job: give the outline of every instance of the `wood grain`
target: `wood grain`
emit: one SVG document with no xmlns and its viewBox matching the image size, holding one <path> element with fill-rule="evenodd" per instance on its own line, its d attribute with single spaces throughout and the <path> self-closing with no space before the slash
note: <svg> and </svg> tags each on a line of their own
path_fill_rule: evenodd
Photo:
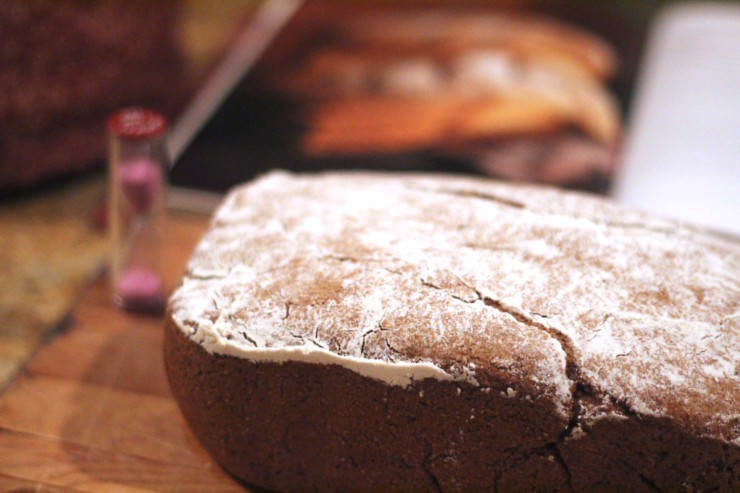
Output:
<svg viewBox="0 0 740 493">
<path fill-rule="evenodd" d="M 57 437 L 63 440 L 128 455 L 196 466 L 210 466 L 210 459 L 199 446 L 187 427 L 173 399 L 120 390 L 93 384 L 82 384 L 76 381 L 49 377 L 28 377 L 15 382 L 7 391 L 7 398 L 0 402 L 0 427 L 24 432 Z"/>
<path fill-rule="evenodd" d="M 0 491 L 4 493 L 76 493 L 81 491 L 79 490 L 51 485 L 37 481 L 33 481 L 10 476 L 4 474 L 0 474 Z"/>
<path fill-rule="evenodd" d="M 140 316 L 120 311 L 112 306 L 105 279 L 101 279 L 82 298 L 62 331 L 38 351 L 23 373 L 0 396 L 0 492 L 96 492 L 111 491 L 214 492 L 246 491 L 217 466 L 192 435 L 171 395 L 164 370 L 162 350 L 163 318 Z M 170 283 L 175 284 L 195 243 L 207 225 L 203 216 L 178 215 L 171 218 L 164 267 Z"/>
<path fill-rule="evenodd" d="M 58 438 L 0 429 L 0 474 L 36 482 L 86 491 L 111 491 L 122 492 L 159 491 L 164 492 L 245 491 L 217 468 L 193 467 L 125 455 L 65 441 Z"/>
<path fill-rule="evenodd" d="M 162 328 L 158 320 L 156 327 L 129 326 L 117 331 L 86 330 L 74 322 L 73 329 L 59 336 L 40 349 L 35 357 L 26 368 L 27 373 L 31 375 L 63 377 L 85 383 L 105 385 L 118 389 L 170 397 L 171 393 L 167 383 L 161 356 Z M 117 320 L 115 324 L 126 325 Z"/>
</svg>

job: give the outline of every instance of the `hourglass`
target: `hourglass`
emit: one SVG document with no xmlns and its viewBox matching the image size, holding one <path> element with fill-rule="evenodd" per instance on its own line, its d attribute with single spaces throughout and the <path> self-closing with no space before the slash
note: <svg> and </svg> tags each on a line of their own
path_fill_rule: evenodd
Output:
<svg viewBox="0 0 740 493">
<path fill-rule="evenodd" d="M 165 303 L 165 292 L 162 280 L 161 257 L 166 212 L 165 205 L 165 194 L 168 163 L 165 147 L 166 119 L 158 113 L 143 108 L 128 108 L 113 114 L 107 122 L 109 137 L 109 206 L 111 247 L 110 280 L 112 284 L 113 300 L 120 307 L 131 311 L 157 313 L 163 310 Z"/>
</svg>

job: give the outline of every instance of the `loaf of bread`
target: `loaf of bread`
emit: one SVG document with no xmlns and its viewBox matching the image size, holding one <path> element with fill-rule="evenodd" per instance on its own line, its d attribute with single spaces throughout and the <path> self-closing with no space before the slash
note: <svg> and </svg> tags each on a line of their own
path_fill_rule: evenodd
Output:
<svg viewBox="0 0 740 493">
<path fill-rule="evenodd" d="M 291 175 L 277 171 L 230 192 L 190 260 L 183 281 L 170 300 L 164 356 L 172 389 L 190 426 L 205 447 L 226 470 L 250 484 L 278 491 L 740 491 L 740 246 L 735 242 L 579 194 L 451 176 L 352 174 Z"/>
</svg>

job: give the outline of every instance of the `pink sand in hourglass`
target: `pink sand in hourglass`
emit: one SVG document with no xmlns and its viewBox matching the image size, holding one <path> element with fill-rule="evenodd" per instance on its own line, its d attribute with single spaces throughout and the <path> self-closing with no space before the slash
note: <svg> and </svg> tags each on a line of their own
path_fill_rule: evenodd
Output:
<svg viewBox="0 0 740 493">
<path fill-rule="evenodd" d="M 144 158 L 140 158 L 122 162 L 119 169 L 119 176 L 122 190 L 124 195 L 137 213 L 144 213 L 148 211 L 160 190 L 162 183 L 162 179 L 160 167 L 157 162 Z"/>
<path fill-rule="evenodd" d="M 156 273 L 144 267 L 132 267 L 123 272 L 119 280 L 117 293 L 124 308 L 135 311 L 156 312 L 162 310 L 164 303 L 164 296 L 162 283 Z"/>
</svg>

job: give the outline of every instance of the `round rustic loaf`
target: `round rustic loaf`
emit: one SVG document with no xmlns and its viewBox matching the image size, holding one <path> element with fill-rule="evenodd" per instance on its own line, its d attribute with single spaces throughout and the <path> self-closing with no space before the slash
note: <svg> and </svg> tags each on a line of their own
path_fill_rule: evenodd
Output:
<svg viewBox="0 0 740 493">
<path fill-rule="evenodd" d="M 172 389 L 190 426 L 206 448 L 226 470 L 250 484 L 285 491 L 740 491 L 740 246 L 734 242 L 579 194 L 451 176 L 352 174 L 291 175 L 277 171 L 229 193 L 188 264 L 183 281 L 170 300 L 165 343 L 166 366 Z"/>
</svg>

